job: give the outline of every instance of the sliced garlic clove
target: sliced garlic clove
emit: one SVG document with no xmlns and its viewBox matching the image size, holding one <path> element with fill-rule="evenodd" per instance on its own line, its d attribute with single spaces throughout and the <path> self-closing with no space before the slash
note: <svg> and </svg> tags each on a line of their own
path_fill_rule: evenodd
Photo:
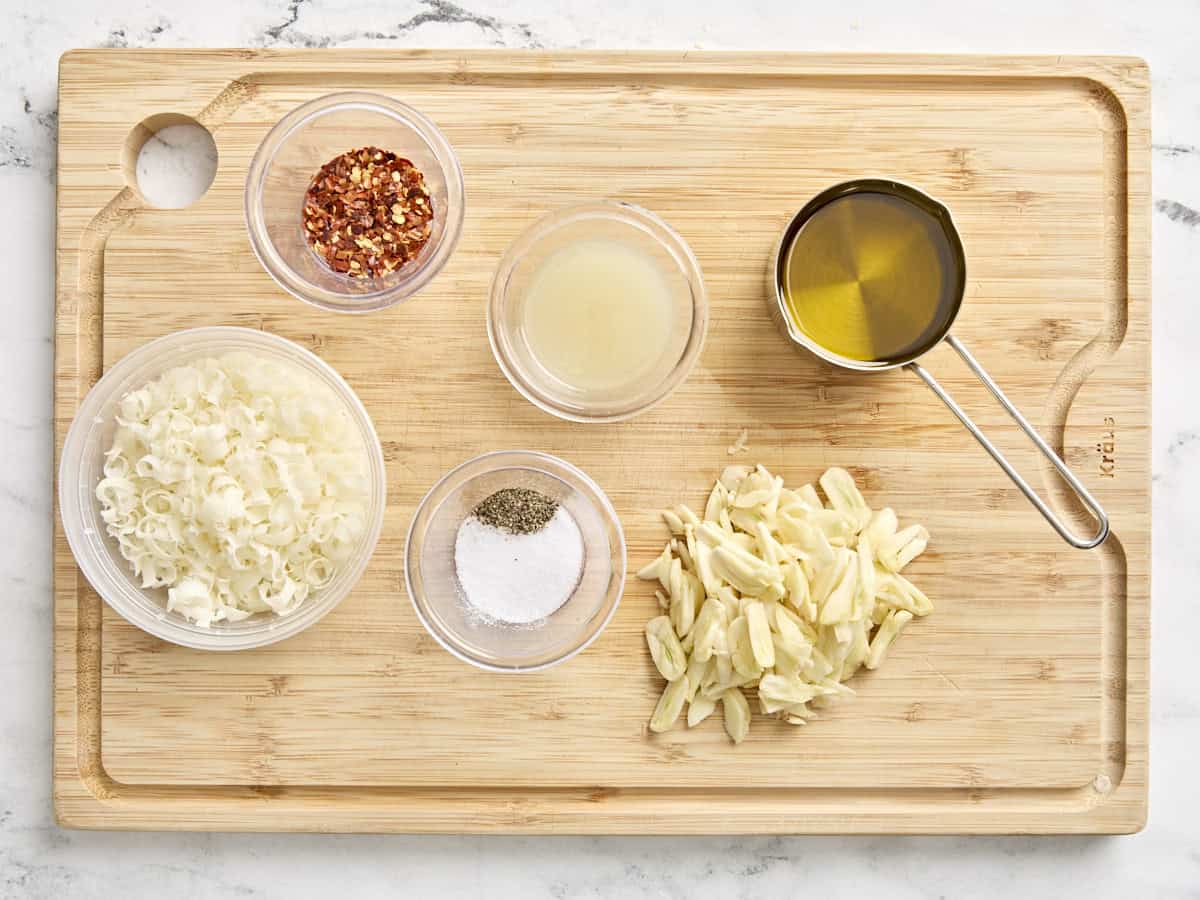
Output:
<svg viewBox="0 0 1200 900">
<path fill-rule="evenodd" d="M 655 665 L 662 677 L 670 683 L 684 677 L 688 664 L 686 655 L 668 617 L 659 616 L 650 620 L 645 627 L 646 642 Z"/>
<path fill-rule="evenodd" d="M 854 630 L 848 651 L 843 663 L 843 680 L 854 674 L 867 658 L 869 650 L 869 644 L 866 623 L 860 621 L 853 624 Z"/>
<path fill-rule="evenodd" d="M 806 703 L 821 694 L 819 686 L 807 683 L 797 678 L 789 678 L 776 674 L 763 675 L 758 686 L 758 692 L 760 697 L 768 707 L 767 712 L 773 713 L 795 704 Z"/>
<path fill-rule="evenodd" d="M 661 590 L 655 590 L 655 597 L 661 610 L 666 611 L 669 609 L 669 600 L 663 593 Z"/>
<path fill-rule="evenodd" d="M 688 682 L 687 701 L 690 703 L 694 701 L 697 693 L 703 682 L 708 666 L 707 661 L 698 660 L 693 656 L 688 663 L 687 670 L 685 676 Z"/>
<path fill-rule="evenodd" d="M 760 466 L 756 471 L 751 473 L 739 484 L 737 492 L 731 499 L 732 507 L 747 509 L 762 505 L 777 497 L 778 490 L 770 473 Z"/>
<path fill-rule="evenodd" d="M 756 511 L 748 509 L 739 509 L 735 508 L 728 510 L 728 515 L 730 522 L 734 528 L 752 535 L 763 521 Z"/>
<path fill-rule="evenodd" d="M 853 519 L 849 515 L 842 511 L 834 509 L 823 509 L 808 514 L 808 521 L 819 530 L 830 544 L 840 547 L 848 546 L 853 540 L 858 530 Z"/>
<path fill-rule="evenodd" d="M 734 673 L 732 659 L 732 650 L 729 652 L 713 657 L 716 661 L 717 683 L 724 685 L 731 683 L 734 677 Z"/>
<path fill-rule="evenodd" d="M 763 668 L 769 668 L 775 665 L 774 645 L 771 639 L 771 633 L 764 604 L 760 602 L 753 602 L 747 606 L 746 615 L 748 638 L 753 657 L 759 666 Z"/>
<path fill-rule="evenodd" d="M 673 583 L 669 610 L 669 614 L 676 631 L 681 637 L 689 635 L 693 627 L 697 610 L 697 603 L 704 593 L 697 578 L 689 572 L 685 572 L 680 568 L 677 580 L 673 571 L 672 575 Z"/>
<path fill-rule="evenodd" d="M 739 598 L 732 586 L 725 584 L 718 589 L 716 596 L 725 609 L 727 622 L 731 621 L 739 615 L 741 603 Z"/>
<path fill-rule="evenodd" d="M 912 525 L 898 532 L 883 541 L 878 548 L 880 562 L 892 572 L 900 572 L 905 566 L 926 549 L 930 534 L 922 525 Z"/>
<path fill-rule="evenodd" d="M 673 559 L 671 552 L 671 544 L 668 543 L 660 555 L 653 561 L 636 572 L 638 578 L 644 580 L 658 580 L 664 589 L 669 590 L 669 577 Z"/>
<path fill-rule="evenodd" d="M 689 705 L 687 715 L 687 726 L 691 728 L 695 727 L 712 714 L 716 707 L 716 703 L 714 699 L 703 697 L 696 697 Z"/>
<path fill-rule="evenodd" d="M 923 616 L 932 611 L 933 605 L 927 596 L 901 575 L 894 573 L 888 573 L 880 577 L 876 595 L 878 601 L 894 608 L 906 610 L 917 616 Z"/>
<path fill-rule="evenodd" d="M 850 474 L 845 469 L 834 467 L 829 469 L 820 477 L 819 482 L 833 508 L 848 517 L 855 533 L 861 531 L 869 522 L 872 512 L 866 502 Z"/>
<path fill-rule="evenodd" d="M 713 567 L 717 575 L 729 583 L 741 593 L 754 595 L 767 586 L 769 582 L 761 578 L 756 566 L 746 563 L 742 557 L 725 545 L 715 548 L 712 559 Z"/>
<path fill-rule="evenodd" d="M 753 557 L 756 550 L 756 543 L 752 533 L 739 531 L 735 531 L 727 535 L 727 545 L 741 550 Z"/>
<path fill-rule="evenodd" d="M 874 626 L 880 626 L 893 609 L 881 601 L 876 599 L 874 603 L 874 607 L 870 616 L 871 621 Z"/>
<path fill-rule="evenodd" d="M 840 547 L 834 553 L 834 558 L 831 564 L 822 567 L 810 584 L 810 594 L 813 602 L 819 608 L 823 607 L 829 596 L 844 577 L 846 568 L 849 564 L 849 552 Z"/>
<path fill-rule="evenodd" d="M 891 538 L 896 532 L 898 528 L 898 521 L 895 512 L 890 508 L 884 508 L 875 512 L 860 536 L 868 537 L 873 547 L 878 549 L 886 539 Z"/>
<path fill-rule="evenodd" d="M 718 480 L 714 485 L 710 493 L 705 508 L 704 519 L 709 521 L 717 519 L 722 509 L 726 508 L 728 504 L 728 493 L 722 484 Z"/>
<path fill-rule="evenodd" d="M 735 744 L 741 743 L 748 734 L 750 723 L 751 713 L 748 702 L 745 697 L 739 689 L 731 689 L 724 692 L 721 696 L 725 728 L 727 733 Z"/>
<path fill-rule="evenodd" d="M 864 534 L 859 536 L 856 562 L 858 569 L 856 591 L 852 609 L 852 619 L 857 620 L 869 617 L 875 601 L 876 585 L 874 548 L 867 536 Z"/>
<path fill-rule="evenodd" d="M 682 565 L 685 570 L 694 571 L 695 567 L 693 558 L 687 545 L 685 540 L 673 539 L 670 546 L 673 554 L 678 557 Z"/>
<path fill-rule="evenodd" d="M 816 621 L 816 606 L 812 599 L 808 580 L 798 564 L 794 563 L 784 567 L 785 600 L 799 613 L 810 621 Z"/>
<path fill-rule="evenodd" d="M 856 590 L 858 569 L 847 557 L 854 557 L 849 551 L 845 551 L 844 562 L 840 578 L 820 608 L 819 622 L 823 625 L 835 624 L 849 619 L 854 595 Z"/>
<path fill-rule="evenodd" d="M 815 488 L 811 483 L 807 483 L 795 491 L 799 497 L 812 511 L 822 509 L 823 505 Z"/>
<path fill-rule="evenodd" d="M 697 515 L 685 504 L 680 504 L 676 509 L 676 513 L 684 525 L 698 526 L 701 521 Z"/>
<path fill-rule="evenodd" d="M 703 694 L 707 690 L 714 687 L 720 683 L 717 663 L 715 658 L 710 658 L 705 665 L 699 684 L 699 693 Z"/>
<path fill-rule="evenodd" d="M 777 476 L 772 478 L 771 495 L 767 502 L 762 505 L 762 515 L 769 522 L 773 523 L 776 519 L 779 503 L 783 488 L 783 479 Z"/>
<path fill-rule="evenodd" d="M 751 467 L 746 465 L 730 465 L 725 467 L 720 476 L 719 481 L 728 492 L 732 493 L 737 491 L 742 481 L 753 471 Z"/>
<path fill-rule="evenodd" d="M 800 670 L 800 659 L 793 651 L 793 647 L 780 634 L 772 634 L 772 641 L 774 645 L 775 658 L 774 673 L 788 677 L 797 676 Z"/>
<path fill-rule="evenodd" d="M 801 666 L 801 674 L 804 681 L 811 683 L 821 682 L 833 672 L 833 666 L 819 649 L 814 647 L 809 659 Z"/>
<path fill-rule="evenodd" d="M 661 516 L 666 524 L 671 534 L 675 536 L 681 536 L 684 532 L 684 522 L 676 512 L 669 510 L 661 510 Z"/>
<path fill-rule="evenodd" d="M 869 669 L 876 669 L 884 660 L 890 647 L 903 629 L 913 618 L 912 614 L 905 610 L 896 610 L 889 614 L 877 630 L 870 643 L 869 651 L 866 655 L 864 665 Z"/>
<path fill-rule="evenodd" d="M 705 591 L 710 595 L 717 593 L 722 583 L 721 579 L 716 575 L 712 565 L 712 559 L 713 547 L 694 538 L 694 533 L 689 532 L 689 538 L 691 542 L 693 561 L 695 565 L 695 572 L 700 579 Z"/>
<path fill-rule="evenodd" d="M 678 680 L 668 683 L 656 706 L 649 725 L 651 732 L 661 733 L 669 730 L 679 718 L 688 692 L 688 685 L 685 677 Z"/>
<path fill-rule="evenodd" d="M 749 624 L 746 616 L 740 616 L 731 623 L 728 630 L 728 637 L 731 645 L 730 652 L 733 669 L 740 675 L 747 678 L 755 678 L 761 674 L 762 668 L 755 658 L 749 634 Z"/>
<path fill-rule="evenodd" d="M 710 598 L 704 602 L 691 633 L 695 636 L 693 653 L 698 660 L 706 661 L 713 655 L 720 637 L 726 626 L 727 620 L 723 604 L 718 599 Z"/>
<path fill-rule="evenodd" d="M 754 533 L 758 552 L 762 559 L 769 565 L 777 568 L 787 559 L 788 555 L 781 545 L 771 534 L 765 522 L 758 520 Z"/>
</svg>

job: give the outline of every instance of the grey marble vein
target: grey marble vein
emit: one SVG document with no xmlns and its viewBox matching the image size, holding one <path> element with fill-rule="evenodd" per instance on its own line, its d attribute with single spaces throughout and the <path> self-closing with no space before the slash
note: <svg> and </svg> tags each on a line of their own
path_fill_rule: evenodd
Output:
<svg viewBox="0 0 1200 900">
<path fill-rule="evenodd" d="M 1178 223 L 1188 227 L 1195 227 L 1200 225 L 1200 210 L 1173 200 L 1161 199 L 1156 201 L 1154 205 L 1156 210 L 1166 216 L 1170 221 Z"/>
<path fill-rule="evenodd" d="M 0 484 L 0 502 L 12 504 L 27 510 L 32 510 L 38 502 L 29 494 L 21 492 L 4 484 Z"/>
<path fill-rule="evenodd" d="M 291 0 L 281 21 L 264 29 L 258 42 L 265 46 L 280 45 L 309 48 L 324 48 L 364 42 L 396 42 L 404 39 L 428 25 L 467 25 L 476 27 L 480 36 L 493 45 L 533 48 L 542 46 L 530 26 L 522 22 L 507 22 L 495 16 L 479 14 L 447 0 L 419 0 L 420 10 L 402 21 L 373 28 L 340 29 L 324 33 L 315 33 L 305 28 L 303 20 L 309 10 L 320 11 L 322 6 L 315 0 Z M 382 18 L 377 13 L 369 17 L 374 21 Z"/>
<path fill-rule="evenodd" d="M 497 18 L 471 12 L 456 4 L 442 0 L 421 0 L 428 10 L 419 13 L 397 26 L 397 34 L 403 34 L 430 23 L 451 24 L 467 23 L 475 25 L 485 32 L 490 31 L 499 38 L 510 28 L 516 31 L 522 40 L 519 46 L 534 48 L 542 46 L 527 23 L 518 23 L 507 25 Z"/>
<path fill-rule="evenodd" d="M 30 149 L 21 145 L 16 132 L 11 126 L 3 125 L 0 129 L 0 168 L 10 167 L 15 168 L 32 168 L 32 154 Z"/>
<path fill-rule="evenodd" d="M 19 94 L 21 117 L 11 123 L 6 123 L 0 117 L 0 168 L 33 169 L 48 175 L 53 173 L 53 160 L 57 136 L 58 115 L 56 107 L 40 108 L 23 91 Z"/>
<path fill-rule="evenodd" d="M 154 25 L 142 28 L 131 34 L 124 27 L 111 29 L 103 40 L 99 41 L 97 46 L 107 48 L 119 48 L 152 46 L 155 42 L 157 37 L 165 32 L 169 26 L 164 20 Z"/>
<path fill-rule="evenodd" d="M 312 0 L 293 0 L 288 4 L 287 11 L 287 18 L 282 22 L 276 25 L 271 26 L 264 30 L 264 34 L 272 40 L 280 40 L 283 33 L 295 26 L 299 19 L 301 7 Z"/>
<path fill-rule="evenodd" d="M 1176 455 L 1184 449 L 1193 446 L 1200 438 L 1200 432 L 1192 430 L 1187 430 L 1176 434 L 1172 436 L 1168 445 L 1167 450 L 1168 455 Z"/>
</svg>

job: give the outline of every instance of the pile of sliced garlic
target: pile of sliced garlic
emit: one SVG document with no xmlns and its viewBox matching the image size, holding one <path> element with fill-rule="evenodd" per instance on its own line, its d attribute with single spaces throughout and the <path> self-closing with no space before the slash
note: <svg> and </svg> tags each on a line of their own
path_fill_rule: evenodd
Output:
<svg viewBox="0 0 1200 900">
<path fill-rule="evenodd" d="M 646 639 L 655 666 L 668 683 L 654 711 L 649 728 L 658 733 L 672 728 L 687 703 L 687 727 L 698 725 L 722 703 L 726 731 L 736 744 L 748 734 L 751 712 L 742 688 L 755 687 L 762 712 L 801 725 L 832 697 L 855 693 L 844 684 L 862 666 L 875 670 L 911 618 L 932 612 L 932 602 L 899 572 L 925 549 L 930 535 L 920 524 L 899 529 L 896 515 L 889 507 L 872 512 L 848 472 L 832 467 L 818 480 L 829 502 L 824 505 L 811 483 L 792 491 L 763 467 L 727 466 L 711 492 L 702 519 L 684 504 L 662 514 L 673 536 L 661 555 L 637 573 L 640 578 L 660 581 L 656 596 L 664 613 L 646 624 Z"/>
</svg>

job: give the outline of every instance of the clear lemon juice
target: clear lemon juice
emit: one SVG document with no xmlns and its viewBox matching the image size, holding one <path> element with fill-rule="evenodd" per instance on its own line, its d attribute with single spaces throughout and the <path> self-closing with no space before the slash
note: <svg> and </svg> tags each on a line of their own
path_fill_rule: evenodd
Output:
<svg viewBox="0 0 1200 900">
<path fill-rule="evenodd" d="M 672 324 L 671 290 L 661 267 L 652 257 L 619 240 L 591 239 L 568 245 L 548 256 L 532 276 L 524 301 L 523 328 L 531 353 L 548 374 L 569 387 L 585 393 L 609 394 L 640 380 L 658 364 L 669 343 Z"/>
</svg>

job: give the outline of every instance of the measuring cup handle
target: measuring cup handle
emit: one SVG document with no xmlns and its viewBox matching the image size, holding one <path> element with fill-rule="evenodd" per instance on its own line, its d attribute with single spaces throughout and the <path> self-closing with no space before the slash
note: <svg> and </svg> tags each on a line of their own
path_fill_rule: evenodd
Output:
<svg viewBox="0 0 1200 900">
<path fill-rule="evenodd" d="M 1098 531 L 1093 537 L 1082 538 L 1072 533 L 984 434 L 968 415 L 925 368 L 914 362 L 907 364 L 946 405 L 970 432 L 1063 539 L 1075 548 L 1090 549 L 1102 543 L 1109 535 L 1109 524 L 1107 516 L 1094 498 L 1063 461 L 1029 423 L 967 349 L 958 339 L 951 335 L 946 340 L 1041 452 L 1053 465 L 1099 523 Z"/>
</svg>

